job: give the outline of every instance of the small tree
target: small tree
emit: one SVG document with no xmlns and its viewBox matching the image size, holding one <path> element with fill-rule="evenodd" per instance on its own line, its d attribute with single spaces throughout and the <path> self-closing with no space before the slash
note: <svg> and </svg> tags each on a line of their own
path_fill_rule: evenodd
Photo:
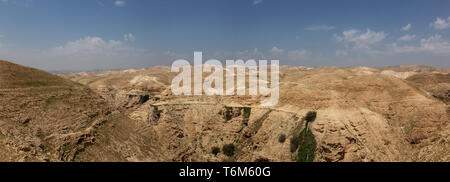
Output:
<svg viewBox="0 0 450 182">
<path fill-rule="evenodd" d="M 315 157 L 315 152 L 317 143 L 316 142 L 315 137 L 311 131 L 312 130 L 307 130 L 307 128 L 305 128 L 300 134 L 299 143 L 299 147 L 297 157 L 297 162 L 313 162 Z"/>
<path fill-rule="evenodd" d="M 235 147 L 234 144 L 227 144 L 223 146 L 222 150 L 224 154 L 230 157 L 234 155 L 235 151 Z"/>
<path fill-rule="evenodd" d="M 312 122 L 316 119 L 317 113 L 316 111 L 310 111 L 306 114 L 305 119 L 307 122 Z"/>
<path fill-rule="evenodd" d="M 315 137 L 311 131 L 308 127 L 309 123 L 315 121 L 317 115 L 317 111 L 310 111 L 306 114 L 305 118 L 306 122 L 306 126 L 305 127 L 300 134 L 298 140 L 299 147 L 297 157 L 297 162 L 310 162 L 314 161 L 316 145 L 317 144 L 315 138 Z"/>
<path fill-rule="evenodd" d="M 218 147 L 212 147 L 212 152 L 215 156 L 216 155 L 220 152 L 220 148 Z"/>
<path fill-rule="evenodd" d="M 284 143 L 286 139 L 286 135 L 284 134 L 280 134 L 278 139 L 279 143 Z"/>
</svg>

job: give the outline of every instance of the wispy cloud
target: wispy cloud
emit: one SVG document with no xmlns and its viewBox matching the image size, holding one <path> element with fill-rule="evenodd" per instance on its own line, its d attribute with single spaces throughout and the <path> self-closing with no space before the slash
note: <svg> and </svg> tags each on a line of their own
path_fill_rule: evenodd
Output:
<svg viewBox="0 0 450 182">
<path fill-rule="evenodd" d="M 403 31 L 409 31 L 411 29 L 412 25 L 410 24 L 408 24 L 400 29 Z"/>
<path fill-rule="evenodd" d="M 418 46 L 413 46 L 407 45 L 403 46 L 399 46 L 395 43 L 389 45 L 390 51 L 389 49 L 388 53 L 430 53 L 436 55 L 446 56 L 450 56 L 450 44 L 449 42 L 442 39 L 441 35 L 433 35 L 428 38 L 422 39 L 420 41 L 420 45 Z"/>
<path fill-rule="evenodd" d="M 253 5 L 257 5 L 263 2 L 263 0 L 253 0 Z"/>
<path fill-rule="evenodd" d="M 276 47 L 274 47 L 269 51 L 273 54 L 280 54 L 284 52 L 284 50 L 279 48 L 275 46 Z"/>
<path fill-rule="evenodd" d="M 363 33 L 359 30 L 354 29 L 350 29 L 343 32 L 342 35 L 337 35 L 335 34 L 334 36 L 337 41 L 342 42 L 349 44 L 353 44 L 354 48 L 370 48 L 372 45 L 377 43 L 383 40 L 387 37 L 387 34 L 383 32 L 376 32 L 372 31 L 368 28 L 365 33 Z"/>
<path fill-rule="evenodd" d="M 65 45 L 56 47 L 52 49 L 53 53 L 69 55 L 79 55 L 96 54 L 103 55 L 101 54 L 108 55 L 113 55 L 117 54 L 121 51 L 127 51 L 133 49 L 124 45 L 122 41 L 112 40 L 106 41 L 99 37 L 91 37 L 90 36 L 74 41 L 69 42 Z"/>
<path fill-rule="evenodd" d="M 124 40 L 130 42 L 134 42 L 135 40 L 135 36 L 131 33 L 126 34 L 124 36 Z"/>
<path fill-rule="evenodd" d="M 441 30 L 445 29 L 450 28 L 450 15 L 447 19 L 443 19 L 439 17 L 432 23 L 431 22 L 430 26 L 437 30 Z"/>
<path fill-rule="evenodd" d="M 12 61 L 45 70 L 80 70 L 103 69 L 130 68 L 139 67 L 148 67 L 157 64 L 160 59 L 156 57 L 157 55 L 147 50 L 130 46 L 123 41 L 119 40 L 108 40 L 95 36 L 88 36 L 77 40 L 69 41 L 66 43 L 52 48 L 36 49 L 20 49 L 6 45 L 0 47 L 0 51 L 1 59 Z"/>
<path fill-rule="evenodd" d="M 69 65 L 73 64 L 79 69 L 83 69 L 83 66 L 91 67 L 91 65 L 95 65 L 100 68 L 127 66 L 135 66 L 139 64 L 145 64 L 145 60 L 149 60 L 153 56 L 148 51 L 126 45 L 123 41 L 117 40 L 104 40 L 103 38 L 94 36 L 88 36 L 77 40 L 68 42 L 64 45 L 58 46 L 51 49 L 43 51 L 42 55 L 36 55 L 37 59 L 54 60 L 56 65 L 61 64 Z"/>
<path fill-rule="evenodd" d="M 122 7 L 126 5 L 126 2 L 123 0 L 116 0 L 114 3 L 115 6 Z"/>
<path fill-rule="evenodd" d="M 404 41 L 404 42 L 413 40 L 414 38 L 415 40 L 416 35 L 413 35 L 407 34 L 403 36 L 399 38 L 398 37 L 398 41 Z"/>
<path fill-rule="evenodd" d="M 320 31 L 324 30 L 324 31 L 336 29 L 335 28 L 334 26 L 322 25 L 311 25 L 307 27 L 304 29 L 311 31 Z"/>
<path fill-rule="evenodd" d="M 30 6 L 31 4 L 32 2 L 33 4 L 33 0 L 0 0 L 0 3 L 15 5 L 22 6 Z"/>
</svg>

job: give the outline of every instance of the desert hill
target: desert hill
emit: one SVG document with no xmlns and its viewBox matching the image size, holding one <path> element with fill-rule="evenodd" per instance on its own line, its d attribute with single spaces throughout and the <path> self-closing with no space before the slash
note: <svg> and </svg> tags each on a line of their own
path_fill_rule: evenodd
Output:
<svg viewBox="0 0 450 182">
<path fill-rule="evenodd" d="M 0 61 L 0 146 L 0 161 L 68 161 L 73 160 L 77 153 L 85 148 L 83 147 L 93 143 L 96 126 L 105 121 L 103 117 L 108 110 L 106 106 L 106 101 L 90 89 L 80 84 L 46 72 L 4 61 Z"/>
<path fill-rule="evenodd" d="M 259 107 L 260 96 L 173 96 L 170 91 L 171 80 L 176 74 L 170 72 L 170 68 L 162 66 L 150 68 L 100 72 L 57 75 L 0 60 L 0 161 L 337 161 L 450 161 L 450 150 L 449 100 L 450 80 L 449 69 L 414 66 L 407 66 L 376 68 L 366 67 L 341 68 L 337 67 L 322 67 L 312 68 L 288 66 L 280 66 L 280 103 L 274 107 Z M 316 119 L 309 123 L 306 116 L 309 111 L 317 111 Z"/>
<path fill-rule="evenodd" d="M 450 79 L 447 69 L 413 66 L 408 66 L 377 68 L 364 67 L 348 68 L 326 67 L 312 68 L 282 66 L 280 70 L 280 102 L 276 107 L 266 108 L 259 107 L 259 97 L 246 97 L 230 96 L 226 97 L 188 96 L 172 96 L 169 88 L 170 80 L 176 75 L 169 72 L 169 67 L 156 67 L 147 69 L 71 74 L 62 76 L 86 85 L 107 98 L 117 107 L 121 109 L 122 117 L 115 123 L 106 124 L 100 135 L 110 144 L 89 147 L 83 155 L 86 159 L 98 153 L 106 155 L 92 160 L 171 161 L 294 161 L 299 151 L 295 145 L 295 139 L 305 126 L 304 117 L 308 111 L 317 111 L 317 120 L 309 125 L 317 143 L 315 161 L 450 161 L 449 135 L 448 94 Z M 228 144 L 234 144 L 236 152 L 230 156 L 220 153 L 216 155 L 211 152 L 213 146 L 220 148 Z M 283 142 L 278 141 L 281 135 L 288 139 Z M 114 151 L 115 155 L 109 155 L 107 151 Z M 440 89 L 429 89 L 437 85 Z M 120 128 L 126 128 L 127 132 L 123 132 Z M 437 79 L 429 79 L 430 75 Z M 140 102 L 144 98 L 149 101 Z"/>
</svg>

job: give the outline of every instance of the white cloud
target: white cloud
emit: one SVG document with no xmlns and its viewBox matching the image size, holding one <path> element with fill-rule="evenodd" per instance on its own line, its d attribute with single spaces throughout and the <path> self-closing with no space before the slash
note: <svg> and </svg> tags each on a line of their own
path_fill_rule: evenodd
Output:
<svg viewBox="0 0 450 182">
<path fill-rule="evenodd" d="M 296 62 L 304 60 L 309 54 L 310 53 L 306 50 L 302 49 L 290 50 L 289 51 L 276 47 L 272 47 L 269 52 L 270 54 L 269 58 L 280 60 L 284 62 L 284 61 L 291 62 Z"/>
<path fill-rule="evenodd" d="M 374 32 L 369 29 L 364 33 L 360 31 L 355 29 L 350 29 L 352 30 L 347 30 L 342 33 L 342 37 L 335 34 L 334 36 L 337 41 L 346 43 L 353 44 L 354 48 L 370 48 L 370 46 L 379 42 L 383 40 L 387 37 L 387 34 L 383 32 Z"/>
<path fill-rule="evenodd" d="M 39 49 L 19 49 L 12 47 L 5 46 L 0 49 L 1 59 L 5 59 L 11 61 L 45 70 L 80 70 L 103 69 L 128 68 L 145 67 L 161 64 L 165 64 L 165 62 L 149 51 L 142 49 L 129 46 L 124 41 L 118 40 L 106 40 L 100 37 L 88 36 L 74 41 L 70 41 L 62 45 L 53 48 Z"/>
<path fill-rule="evenodd" d="M 112 40 L 106 41 L 99 37 L 90 37 L 90 36 L 74 41 L 69 42 L 63 46 L 59 46 L 52 49 L 52 52 L 58 54 L 74 55 L 79 54 L 77 55 L 96 54 L 114 54 L 120 51 L 130 49 L 124 45 L 121 41 Z"/>
<path fill-rule="evenodd" d="M 335 27 L 334 26 L 322 25 L 311 25 L 309 26 L 304 29 L 312 31 L 331 30 L 335 29 Z"/>
<path fill-rule="evenodd" d="M 27 6 L 31 5 L 32 2 L 33 4 L 33 0 L 0 0 L 0 4 L 1 3 L 13 5 L 22 6 Z"/>
<path fill-rule="evenodd" d="M 447 19 L 448 20 L 444 19 L 443 19 L 439 17 L 438 17 L 435 22 L 431 23 L 430 26 L 437 30 L 442 30 L 450 27 L 450 15 Z"/>
<path fill-rule="evenodd" d="M 284 52 L 284 50 L 277 47 L 274 47 L 269 51 L 273 54 L 280 54 Z"/>
<path fill-rule="evenodd" d="M 131 47 L 119 40 L 105 40 L 99 37 L 93 37 L 89 36 L 75 41 L 70 41 L 64 45 L 53 48 L 48 51 L 44 51 L 43 57 L 47 58 L 51 60 L 57 60 L 66 62 L 77 63 L 78 61 L 78 66 L 81 66 L 86 63 L 94 65 L 98 67 L 104 67 L 120 65 L 130 65 L 145 64 L 145 60 L 147 60 L 151 55 L 150 53 L 144 50 Z"/>
<path fill-rule="evenodd" d="M 423 50 L 438 54 L 441 54 L 450 55 L 450 43 L 446 41 L 442 40 L 441 36 L 439 35 L 434 35 L 427 39 L 422 39 L 420 43 Z"/>
<path fill-rule="evenodd" d="M 410 24 L 408 24 L 400 29 L 403 31 L 407 31 L 411 29 L 412 25 Z"/>
<path fill-rule="evenodd" d="M 124 35 L 124 39 L 125 41 L 134 42 L 135 40 L 135 36 L 131 33 L 126 34 Z"/>
<path fill-rule="evenodd" d="M 418 46 L 412 46 L 408 45 L 404 46 L 399 46 L 395 43 L 389 45 L 390 50 L 387 52 L 389 53 L 430 53 L 436 55 L 450 56 L 450 43 L 442 39 L 443 38 L 439 35 L 434 35 L 426 39 L 421 39 L 420 41 L 420 45 Z"/>
<path fill-rule="evenodd" d="M 418 52 L 419 51 L 419 47 L 407 45 L 403 46 L 398 46 L 397 43 L 393 43 L 389 45 L 388 46 L 388 50 L 384 51 L 385 52 L 381 51 L 379 52 L 383 54 L 389 54 L 387 55 L 394 54 L 405 53 L 409 53 Z"/>
<path fill-rule="evenodd" d="M 253 0 L 253 5 L 255 5 L 259 4 L 263 2 L 263 0 Z"/>
<path fill-rule="evenodd" d="M 414 35 L 407 34 L 403 36 L 399 38 L 398 37 L 398 41 L 404 41 L 405 42 L 410 41 L 416 38 L 416 36 Z"/>
<path fill-rule="evenodd" d="M 126 2 L 123 0 L 116 0 L 114 3 L 115 6 L 122 7 L 126 5 Z"/>
</svg>

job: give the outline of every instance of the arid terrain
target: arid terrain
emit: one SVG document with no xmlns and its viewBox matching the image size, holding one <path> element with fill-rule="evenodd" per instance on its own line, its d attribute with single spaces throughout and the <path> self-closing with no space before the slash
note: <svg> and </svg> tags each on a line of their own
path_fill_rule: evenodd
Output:
<svg viewBox="0 0 450 182">
<path fill-rule="evenodd" d="M 170 67 L 161 66 L 150 68 L 56 75 L 0 60 L 0 161 L 215 161 L 298 161 L 305 139 L 314 143 L 312 160 L 317 162 L 386 161 L 450 161 L 450 69 L 418 66 L 372 67 L 318 67 L 280 66 L 280 103 L 273 107 L 260 107 L 260 96 L 173 96 L 170 90 L 171 82 L 176 73 L 170 73 Z M 317 117 L 308 126 L 304 116 L 310 111 L 317 111 Z M 303 131 L 312 133 L 310 137 L 295 141 Z M 231 153 L 224 146 L 231 144 L 233 149 Z"/>
</svg>

